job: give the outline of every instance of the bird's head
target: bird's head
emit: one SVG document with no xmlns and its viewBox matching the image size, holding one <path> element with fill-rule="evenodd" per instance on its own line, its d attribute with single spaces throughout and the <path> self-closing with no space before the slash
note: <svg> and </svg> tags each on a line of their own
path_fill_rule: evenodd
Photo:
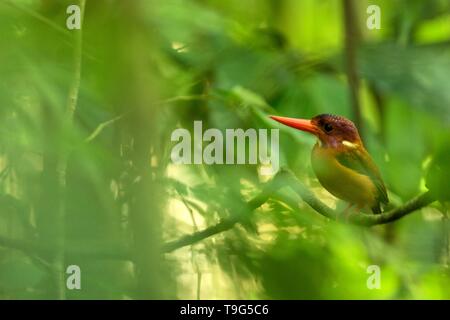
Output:
<svg viewBox="0 0 450 320">
<path fill-rule="evenodd" d="M 356 147 L 362 145 L 362 143 L 357 129 L 353 122 L 344 117 L 327 114 L 321 114 L 310 119 L 312 120 L 291 118 L 275 116 L 269 116 L 274 120 L 291 127 L 314 134 L 320 141 L 323 146 L 337 148 L 342 146 L 351 147 Z"/>
</svg>

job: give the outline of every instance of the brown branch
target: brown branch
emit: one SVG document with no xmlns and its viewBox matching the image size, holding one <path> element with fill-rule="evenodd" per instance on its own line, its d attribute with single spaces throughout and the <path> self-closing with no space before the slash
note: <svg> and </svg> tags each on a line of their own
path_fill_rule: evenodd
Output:
<svg viewBox="0 0 450 320">
<path fill-rule="evenodd" d="M 228 230 L 234 227 L 234 225 L 240 221 L 236 218 L 232 219 L 224 219 L 220 222 L 214 225 L 203 230 L 186 235 L 176 240 L 167 242 L 163 246 L 162 250 L 164 253 L 168 253 L 182 247 L 194 244 L 202 240 L 217 234 Z"/>
<path fill-rule="evenodd" d="M 272 192 L 284 186 L 288 186 L 295 192 L 312 208 L 318 213 L 330 219 L 336 220 L 340 213 L 329 207 L 321 201 L 301 182 L 288 170 L 282 170 L 274 179 L 272 184 L 268 190 L 264 191 L 259 195 L 249 202 L 249 209 L 256 209 L 268 200 Z M 360 213 L 349 217 L 348 222 L 356 225 L 365 226 L 370 226 L 392 222 L 425 206 L 431 203 L 435 200 L 428 191 L 410 200 L 401 206 L 384 213 L 376 215 L 372 215 Z M 188 245 L 192 245 L 209 237 L 233 228 L 236 223 L 240 222 L 239 216 L 233 219 L 225 219 L 217 224 L 195 233 L 184 236 L 176 240 L 166 243 L 163 247 L 163 252 L 167 253 Z"/>
<path fill-rule="evenodd" d="M 236 223 L 240 222 L 243 217 L 250 212 L 254 211 L 267 201 L 272 193 L 282 187 L 281 182 L 280 175 L 277 175 L 273 180 L 265 185 L 262 192 L 247 203 L 246 207 L 242 209 L 245 211 L 237 214 L 230 218 L 224 219 L 220 222 L 203 230 L 184 236 L 174 241 L 166 242 L 163 246 L 162 250 L 164 253 L 168 253 L 182 247 L 194 244 L 204 239 L 233 228 Z"/>
<path fill-rule="evenodd" d="M 312 208 L 321 215 L 335 221 L 341 213 L 329 207 L 321 201 L 300 181 L 289 171 L 284 169 L 277 174 L 273 180 L 265 185 L 262 192 L 247 203 L 247 206 L 238 214 L 230 218 L 224 219 L 220 222 L 203 230 L 186 235 L 172 241 L 166 242 L 162 248 L 162 253 L 169 253 L 177 249 L 197 243 L 212 236 L 231 229 L 244 218 L 246 214 L 255 210 L 267 201 L 275 191 L 284 187 L 288 186 L 296 193 Z M 435 200 L 429 192 L 426 192 L 408 201 L 401 206 L 378 215 L 372 215 L 360 213 L 349 217 L 348 222 L 356 225 L 365 226 L 370 226 L 389 223 L 399 219 L 413 212 L 430 204 Z M 100 249 L 94 247 L 88 250 L 80 249 L 66 248 L 65 256 L 103 259 L 132 260 L 131 254 L 127 248 L 118 249 L 114 246 L 108 246 L 115 249 Z M 0 236 L 0 245 L 22 251 L 26 253 L 46 253 L 49 249 L 28 241 L 10 239 Z"/>
<path fill-rule="evenodd" d="M 392 222 L 401 218 L 406 215 L 426 206 L 435 201 L 430 192 L 426 192 L 408 201 L 401 206 L 377 215 L 360 213 L 349 217 L 348 222 L 357 225 L 366 226 L 370 226 Z M 318 213 L 328 218 L 336 220 L 340 214 L 339 212 L 330 208 L 321 201 L 302 183 L 290 173 L 289 186 L 310 206 Z"/>
<path fill-rule="evenodd" d="M 430 204 L 436 200 L 434 198 L 429 191 L 422 194 L 413 198 L 405 203 L 401 206 L 391 210 L 382 214 L 374 215 L 364 214 L 360 214 L 352 217 L 350 220 L 352 223 L 364 226 L 370 226 L 389 223 L 399 219 L 410 213 L 411 213 Z"/>
</svg>

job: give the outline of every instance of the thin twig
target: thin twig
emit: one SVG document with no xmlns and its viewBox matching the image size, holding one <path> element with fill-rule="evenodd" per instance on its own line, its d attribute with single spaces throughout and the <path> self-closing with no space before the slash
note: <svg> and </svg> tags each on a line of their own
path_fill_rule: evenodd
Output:
<svg viewBox="0 0 450 320">
<path fill-rule="evenodd" d="M 104 122 L 100 123 L 96 128 L 85 140 L 86 143 L 88 143 L 95 139 L 104 129 L 113 124 L 119 120 L 123 118 L 124 114 L 123 114 Z"/>
<path fill-rule="evenodd" d="M 283 170 L 273 179 L 275 180 L 271 187 L 254 198 L 248 204 L 248 209 L 254 210 L 260 206 L 268 200 L 272 192 L 284 186 L 288 186 L 294 191 L 312 208 L 318 213 L 330 219 L 335 220 L 339 216 L 339 212 L 332 209 L 321 201 L 301 182 L 288 170 Z M 376 215 L 362 214 L 354 215 L 349 217 L 348 222 L 356 225 L 365 226 L 370 226 L 392 222 L 401 218 L 431 203 L 435 200 L 428 191 L 410 200 L 401 206 L 384 213 Z M 191 245 L 209 237 L 233 228 L 236 223 L 240 222 L 239 215 L 234 218 L 224 219 L 215 225 L 189 235 L 184 236 L 176 240 L 166 243 L 163 247 L 163 252 L 170 252 L 185 246 Z M 281 179 L 284 175 L 288 179 Z"/>
<path fill-rule="evenodd" d="M 54 278 L 57 296 L 60 300 L 65 299 L 65 283 L 64 279 L 65 261 L 65 236 L 64 232 L 65 228 L 65 218 L 66 210 L 65 205 L 66 177 L 68 153 L 66 149 L 62 148 L 57 164 L 58 188 L 59 192 L 58 197 L 59 201 L 58 208 L 58 213 L 56 214 L 54 223 L 57 234 L 55 241 L 55 250 L 53 260 L 53 278 Z M 75 34 L 74 59 L 74 70 L 72 83 L 69 89 L 68 99 L 66 109 L 66 114 L 64 119 L 64 124 L 70 128 L 72 125 L 74 116 L 77 106 L 81 77 L 82 55 L 82 29 L 74 30 Z M 80 0 L 79 4 L 81 13 L 81 23 L 83 23 L 86 0 Z"/>
</svg>

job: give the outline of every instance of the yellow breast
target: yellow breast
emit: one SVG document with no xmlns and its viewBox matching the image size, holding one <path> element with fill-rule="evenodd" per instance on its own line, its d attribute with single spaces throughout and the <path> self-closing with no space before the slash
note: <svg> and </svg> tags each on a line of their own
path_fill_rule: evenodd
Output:
<svg viewBox="0 0 450 320">
<path fill-rule="evenodd" d="M 376 188 L 370 178 L 346 167 L 339 163 L 335 158 L 336 150 L 329 148 L 323 148 L 318 145 L 316 145 L 313 150 L 311 160 L 313 169 L 319 181 L 323 187 L 336 197 L 362 208 L 366 206 L 372 207 L 375 203 Z"/>
</svg>

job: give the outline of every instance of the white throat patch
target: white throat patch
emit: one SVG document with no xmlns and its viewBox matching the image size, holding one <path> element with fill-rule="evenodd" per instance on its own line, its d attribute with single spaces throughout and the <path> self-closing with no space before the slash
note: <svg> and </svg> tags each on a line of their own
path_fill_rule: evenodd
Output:
<svg viewBox="0 0 450 320">
<path fill-rule="evenodd" d="M 354 143 L 350 142 L 346 140 L 344 140 L 343 139 L 342 144 L 350 148 L 354 149 L 358 147 L 358 145 Z"/>
</svg>

